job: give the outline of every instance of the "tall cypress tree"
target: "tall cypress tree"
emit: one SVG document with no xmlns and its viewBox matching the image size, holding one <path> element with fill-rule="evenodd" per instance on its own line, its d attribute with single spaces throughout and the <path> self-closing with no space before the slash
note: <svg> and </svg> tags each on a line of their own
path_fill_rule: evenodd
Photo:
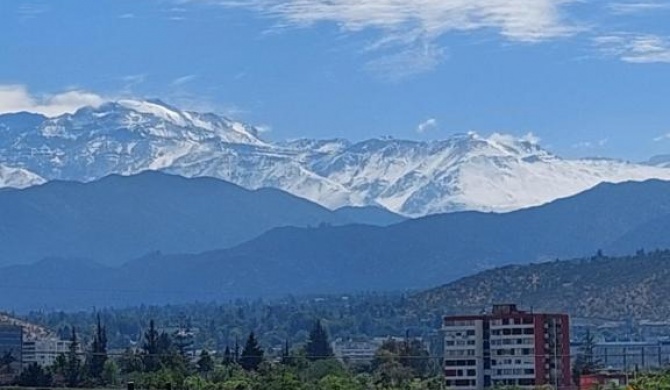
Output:
<svg viewBox="0 0 670 390">
<path fill-rule="evenodd" d="M 281 358 L 281 363 L 285 365 L 289 365 L 292 363 L 290 347 L 288 338 L 287 340 L 286 338 Z"/>
<path fill-rule="evenodd" d="M 239 360 L 239 362 L 242 368 L 248 371 L 257 370 L 260 364 L 263 360 L 264 353 L 263 349 L 259 346 L 258 342 L 253 332 L 251 332 L 247 340 Z"/>
<path fill-rule="evenodd" d="M 156 329 L 154 320 L 152 319 L 149 324 L 149 329 L 145 332 L 144 336 L 143 353 L 144 351 L 143 361 L 145 370 L 149 372 L 157 371 L 160 367 L 159 344 L 159 334 Z"/>
<path fill-rule="evenodd" d="M 90 364 L 90 374 L 92 378 L 100 382 L 101 382 L 105 363 L 107 360 L 107 341 L 106 328 L 102 326 L 100 316 L 98 313 L 96 331 L 92 345 L 92 354 Z"/>
<path fill-rule="evenodd" d="M 75 327 L 73 327 L 71 336 L 69 349 L 67 359 L 67 363 L 65 373 L 67 385 L 70 387 L 76 387 L 79 385 L 81 373 L 81 362 L 79 356 L 79 344 Z"/>
<path fill-rule="evenodd" d="M 329 342 L 327 333 L 322 325 L 321 321 L 317 320 L 310 332 L 308 342 L 305 348 L 306 356 L 309 360 L 314 361 L 329 358 L 335 356 Z"/>
<path fill-rule="evenodd" d="M 226 346 L 223 356 L 223 364 L 226 366 L 228 366 L 234 363 L 234 358 L 233 354 L 228 346 Z"/>
</svg>

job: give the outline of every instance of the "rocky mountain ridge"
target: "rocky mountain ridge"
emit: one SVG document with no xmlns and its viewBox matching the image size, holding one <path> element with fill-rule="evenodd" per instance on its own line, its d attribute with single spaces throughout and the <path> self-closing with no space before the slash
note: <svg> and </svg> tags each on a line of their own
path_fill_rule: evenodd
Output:
<svg viewBox="0 0 670 390">
<path fill-rule="evenodd" d="M 556 199 L 574 195 L 604 182 L 640 181 L 653 178 L 670 180 L 670 168 L 666 167 L 598 159 L 571 160 L 563 159 L 545 150 L 531 137 L 519 138 L 498 134 L 485 137 L 472 133 L 457 135 L 441 141 L 420 142 L 391 139 L 375 139 L 354 143 L 344 140 L 302 140 L 274 143 L 263 140 L 254 127 L 216 115 L 181 110 L 159 101 L 123 100 L 104 104 L 97 108 L 85 107 L 74 113 L 51 118 L 27 113 L 0 115 L 0 181 L 0 186 L 24 187 L 50 180 L 92 181 L 111 174 L 131 175 L 146 170 L 160 170 L 188 177 L 210 176 L 228 181 L 249 189 L 268 187 L 278 188 L 333 209 L 345 206 L 381 206 L 397 213 L 415 217 L 431 214 L 467 210 L 504 212 L 543 204 Z"/>
</svg>

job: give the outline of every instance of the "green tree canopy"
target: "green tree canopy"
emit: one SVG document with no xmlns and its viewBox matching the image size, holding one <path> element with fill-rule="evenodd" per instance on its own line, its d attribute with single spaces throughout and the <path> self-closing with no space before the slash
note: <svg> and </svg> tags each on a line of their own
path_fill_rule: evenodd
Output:
<svg viewBox="0 0 670 390">
<path fill-rule="evenodd" d="M 313 361 L 330 358 L 334 356 L 328 337 L 328 335 L 320 320 L 317 320 L 314 324 L 310 332 L 308 341 L 305 347 L 306 356 L 309 360 Z"/>
<path fill-rule="evenodd" d="M 241 367 L 248 371 L 253 370 L 257 370 L 260 364 L 263 360 L 264 354 L 264 350 L 260 347 L 256 338 L 253 332 L 251 332 L 248 337 L 239 360 Z"/>
</svg>

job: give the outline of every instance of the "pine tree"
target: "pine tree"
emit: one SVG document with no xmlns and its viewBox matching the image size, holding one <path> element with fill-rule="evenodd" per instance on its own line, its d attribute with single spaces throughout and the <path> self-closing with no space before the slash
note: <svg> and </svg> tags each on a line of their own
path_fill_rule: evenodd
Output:
<svg viewBox="0 0 670 390">
<path fill-rule="evenodd" d="M 312 361 L 326 359 L 334 356 L 333 352 L 328 339 L 328 336 L 319 319 L 314 323 L 314 326 L 310 332 L 308 342 L 305 348 L 306 357 Z"/>
<path fill-rule="evenodd" d="M 264 353 L 263 349 L 259 346 L 258 342 L 253 332 L 251 332 L 248 338 L 241 355 L 239 361 L 242 368 L 248 371 L 257 370 L 260 364 L 263 360 Z"/>
<path fill-rule="evenodd" d="M 214 361 L 211 356 L 207 350 L 202 350 L 199 358 L 197 363 L 198 371 L 203 374 L 207 374 L 212 371 L 213 371 L 214 367 Z"/>
<path fill-rule="evenodd" d="M 79 344 L 75 327 L 73 327 L 71 336 L 69 349 L 67 357 L 67 364 L 65 373 L 65 377 L 68 387 L 76 387 L 79 385 L 81 374 L 81 362 L 79 356 Z"/>
<path fill-rule="evenodd" d="M 102 382 L 102 375 L 107 357 L 107 341 L 106 328 L 102 326 L 100 316 L 98 313 L 96 332 L 92 345 L 92 353 L 91 360 L 89 364 L 89 368 L 91 377 L 98 382 Z"/>
<path fill-rule="evenodd" d="M 144 351 L 143 361 L 145 370 L 149 372 L 157 371 L 160 367 L 159 360 L 159 334 L 156 329 L 154 320 L 152 319 L 149 324 L 149 329 L 145 332 L 144 336 L 143 353 Z"/>
</svg>

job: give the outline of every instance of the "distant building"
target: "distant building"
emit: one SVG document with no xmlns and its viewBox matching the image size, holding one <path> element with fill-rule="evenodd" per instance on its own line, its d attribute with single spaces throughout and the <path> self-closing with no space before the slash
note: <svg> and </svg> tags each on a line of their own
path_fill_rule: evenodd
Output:
<svg viewBox="0 0 670 390">
<path fill-rule="evenodd" d="M 378 338 L 366 339 L 367 340 L 337 339 L 331 343 L 331 347 L 336 358 L 342 361 L 356 363 L 368 363 L 372 362 L 377 352 L 385 342 L 390 340 L 399 341 L 404 341 L 405 337 L 376 337 Z"/>
<path fill-rule="evenodd" d="M 11 375 L 12 372 L 17 373 L 21 370 L 22 364 L 23 336 L 23 327 L 14 325 L 6 325 L 0 324 L 0 357 L 10 356 L 14 362 L 9 367 L 9 373 L 0 373 L 0 374 Z M 7 366 L 2 368 L 7 369 Z"/>
<path fill-rule="evenodd" d="M 26 366 L 35 363 L 43 367 L 47 367 L 53 365 L 57 357 L 62 354 L 68 354 L 71 342 L 57 339 L 46 339 L 42 340 L 23 341 L 23 364 Z"/>
<path fill-rule="evenodd" d="M 383 343 L 383 339 L 361 340 L 349 340 L 337 339 L 331 343 L 334 355 L 340 360 L 355 363 L 370 363 L 374 358 L 376 353 Z"/>
<path fill-rule="evenodd" d="M 549 386 L 555 389 L 572 389 L 571 376 L 570 352 L 569 317 L 565 314 L 550 314 L 519 311 L 515 305 L 495 305 L 491 313 L 479 315 L 445 317 L 443 326 L 444 338 L 444 370 L 447 388 L 461 390 L 478 390 L 501 386 L 507 386 L 531 389 L 540 386 Z"/>
<path fill-rule="evenodd" d="M 651 341 L 595 341 L 593 350 L 594 358 L 603 369 L 632 372 L 635 371 L 646 371 L 666 368 L 670 363 L 670 341 L 666 340 L 655 340 Z M 571 347 L 573 351 L 572 355 L 577 356 L 580 352 L 582 347 L 581 343 L 573 343 Z"/>
</svg>

